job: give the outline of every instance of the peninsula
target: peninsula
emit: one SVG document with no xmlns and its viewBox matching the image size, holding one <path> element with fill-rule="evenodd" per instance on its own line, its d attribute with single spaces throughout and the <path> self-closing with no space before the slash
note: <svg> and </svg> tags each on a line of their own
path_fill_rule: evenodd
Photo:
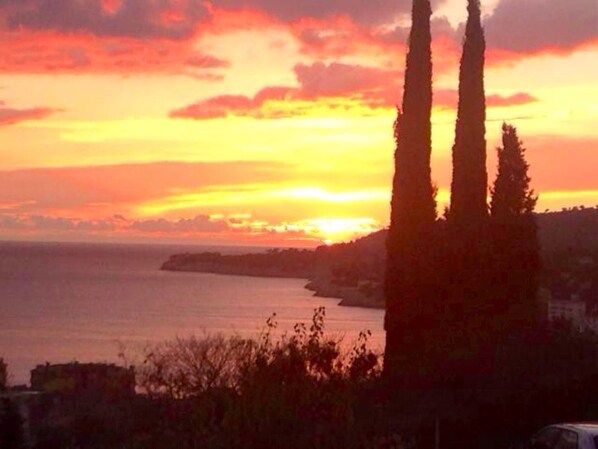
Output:
<svg viewBox="0 0 598 449">
<path fill-rule="evenodd" d="M 197 272 L 246 276 L 307 279 L 306 288 L 314 292 L 315 296 L 341 299 L 339 305 L 372 308 L 384 308 L 383 282 L 385 262 L 385 244 L 387 231 L 383 230 L 351 242 L 319 247 L 314 250 L 300 249 L 272 249 L 262 253 L 226 255 L 215 252 L 175 254 L 162 264 L 161 270 L 170 271 Z M 598 207 L 592 208 L 576 208 L 538 214 L 539 237 L 546 273 L 552 269 L 551 261 L 564 259 L 555 255 L 563 254 L 583 256 L 598 250 Z"/>
</svg>

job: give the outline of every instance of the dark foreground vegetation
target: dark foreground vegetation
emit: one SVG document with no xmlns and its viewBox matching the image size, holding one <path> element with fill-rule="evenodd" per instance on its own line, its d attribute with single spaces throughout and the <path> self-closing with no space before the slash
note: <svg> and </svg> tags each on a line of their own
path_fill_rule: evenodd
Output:
<svg viewBox="0 0 598 449">
<path fill-rule="evenodd" d="M 293 332 L 280 338 L 273 338 L 274 317 L 259 338 L 251 340 L 234 337 L 210 336 L 170 341 L 147 349 L 137 370 L 137 394 L 109 392 L 82 388 L 78 391 L 56 388 L 53 393 L 10 392 L 4 394 L 0 408 L 0 448 L 91 448 L 298 448 L 433 448 L 438 434 L 441 448 L 511 448 L 540 427 L 553 422 L 598 419 L 598 341 L 596 334 L 581 333 L 564 323 L 547 324 L 528 338 L 526 346 L 506 344 L 497 349 L 493 374 L 482 387 L 471 385 L 443 390 L 390 388 L 381 372 L 380 357 L 369 348 L 365 331 L 351 349 L 324 334 L 324 309 L 318 309 L 310 325 L 297 324 Z"/>
</svg>

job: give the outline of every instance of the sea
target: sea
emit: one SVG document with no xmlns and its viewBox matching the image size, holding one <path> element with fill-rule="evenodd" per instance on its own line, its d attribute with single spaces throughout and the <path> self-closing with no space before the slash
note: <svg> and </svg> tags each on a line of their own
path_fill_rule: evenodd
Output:
<svg viewBox="0 0 598 449">
<path fill-rule="evenodd" d="M 369 330 L 372 334 L 369 340 L 371 348 L 381 351 L 384 343 L 383 311 L 339 306 L 336 299 L 314 297 L 305 287 L 306 280 L 246 277 L 198 273 L 162 272 L 159 267 L 171 254 L 187 252 L 218 251 L 226 254 L 257 251 L 246 248 L 220 247 L 192 247 L 159 245 L 52 243 L 30 242 L 0 242 L 0 356 L 8 365 L 10 384 L 29 384 L 30 372 L 37 364 L 78 362 L 139 363 L 146 348 L 167 340 L 217 333 L 255 338 L 264 330 L 267 319 L 275 314 L 276 335 L 291 331 L 295 323 L 309 323 L 316 307 L 325 307 L 325 335 L 340 339 L 348 349 L 362 331 Z"/>
</svg>

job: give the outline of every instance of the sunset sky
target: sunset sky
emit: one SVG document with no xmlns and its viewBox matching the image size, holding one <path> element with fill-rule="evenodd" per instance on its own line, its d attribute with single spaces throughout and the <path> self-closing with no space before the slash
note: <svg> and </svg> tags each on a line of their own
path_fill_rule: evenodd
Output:
<svg viewBox="0 0 598 449">
<path fill-rule="evenodd" d="M 98 241 L 311 246 L 361 236 L 388 224 L 394 146 L 392 125 L 401 96 L 411 0 L 0 0 L 0 240 Z M 534 188 L 540 193 L 539 210 L 598 205 L 598 0 L 482 0 L 487 43 L 488 169 L 493 180 L 502 120 L 516 125 L 527 151 Z M 438 0 L 433 3 L 434 66 L 433 177 L 439 188 L 439 213 L 447 203 L 451 174 L 450 161 L 457 101 L 458 68 L 467 0 Z"/>
</svg>

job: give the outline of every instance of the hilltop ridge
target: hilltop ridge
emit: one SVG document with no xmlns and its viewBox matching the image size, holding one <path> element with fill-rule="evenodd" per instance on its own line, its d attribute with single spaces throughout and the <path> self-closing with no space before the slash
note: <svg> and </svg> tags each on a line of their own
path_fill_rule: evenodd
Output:
<svg viewBox="0 0 598 449">
<path fill-rule="evenodd" d="M 382 286 L 386 257 L 385 245 L 387 234 L 386 228 L 351 242 L 318 247 L 314 250 L 298 249 L 275 249 L 262 253 L 255 253 L 236 255 L 223 255 L 219 253 L 179 254 L 171 256 L 162 266 L 161 270 L 172 271 L 200 272 L 246 276 L 299 278 L 310 280 L 305 286 L 317 296 L 339 298 L 341 305 L 380 308 L 384 308 L 384 298 Z M 537 214 L 541 251 L 545 260 L 556 253 L 586 253 L 598 250 L 598 206 L 593 208 L 581 207 Z"/>
</svg>

